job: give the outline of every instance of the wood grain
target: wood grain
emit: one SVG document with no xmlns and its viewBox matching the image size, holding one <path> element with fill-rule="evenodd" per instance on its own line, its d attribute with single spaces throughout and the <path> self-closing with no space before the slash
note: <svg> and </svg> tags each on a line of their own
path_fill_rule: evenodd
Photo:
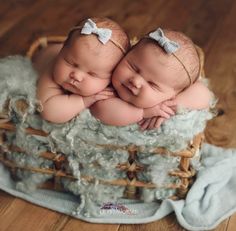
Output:
<svg viewBox="0 0 236 231">
<path fill-rule="evenodd" d="M 10 230 L 8 231 L 17 230 L 37 230 L 41 231 L 45 230 L 49 230 L 57 224 L 62 222 L 67 216 L 58 213 L 26 202 L 20 199 L 11 196 L 5 195 L 5 197 L 1 191 L 0 197 L 0 201 L 6 200 L 5 205 L 0 204 L 0 230 Z"/>
<path fill-rule="evenodd" d="M 77 231 L 78 230 L 89 231 L 93 230 L 100 231 L 118 231 L 119 227 L 119 225 L 107 224 L 94 224 L 83 221 L 76 219 L 71 218 L 65 225 L 63 228 L 63 230 Z"/>
<path fill-rule="evenodd" d="M 210 121 L 207 128 L 206 133 L 207 141 L 211 143 L 215 144 L 219 146 L 230 147 L 236 147 L 236 134 L 235 130 L 236 126 L 236 79 L 235 77 L 236 73 L 236 59 L 235 57 L 236 45 L 235 41 L 236 37 L 236 32 L 234 23 L 232 20 L 236 13 L 236 2 L 234 2 L 225 18 L 221 23 L 221 27 L 215 37 L 212 43 L 211 47 L 206 55 L 206 63 L 205 68 L 208 75 L 210 79 L 210 84 L 219 101 L 217 107 L 223 110 L 224 114 Z"/>
</svg>

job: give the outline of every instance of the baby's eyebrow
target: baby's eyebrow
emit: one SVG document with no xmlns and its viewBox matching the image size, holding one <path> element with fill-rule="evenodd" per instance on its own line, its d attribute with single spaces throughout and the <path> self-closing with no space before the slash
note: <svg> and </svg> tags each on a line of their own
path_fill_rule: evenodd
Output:
<svg viewBox="0 0 236 231">
<path fill-rule="evenodd" d="M 111 75 L 110 75 L 107 77 L 103 77 L 97 73 L 96 73 L 92 71 L 87 73 L 91 74 L 93 77 L 101 79 L 110 79 L 111 77 Z"/>
<path fill-rule="evenodd" d="M 140 69 L 138 68 L 137 65 L 134 64 L 128 60 L 127 61 L 129 65 L 130 65 L 132 69 L 136 71 Z"/>
</svg>

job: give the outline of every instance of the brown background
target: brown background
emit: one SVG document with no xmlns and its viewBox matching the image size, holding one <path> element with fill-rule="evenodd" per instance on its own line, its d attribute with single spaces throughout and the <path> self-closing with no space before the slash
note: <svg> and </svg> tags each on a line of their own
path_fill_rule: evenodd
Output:
<svg viewBox="0 0 236 231">
<path fill-rule="evenodd" d="M 93 0 L 82 1 L 74 0 L 42 0 L 38 1 L 28 0 L 0 0 L 0 57 L 16 54 L 24 55 L 30 44 L 39 36 L 50 35 L 66 35 L 69 28 L 84 18 L 95 16 L 104 16 L 112 18 L 123 26 L 131 38 L 135 35 L 139 37 L 159 26 L 163 28 L 169 28 L 182 31 L 192 38 L 195 43 L 203 48 L 206 57 L 205 68 L 207 77 L 210 81 L 211 88 L 219 99 L 217 106 L 222 114 L 209 122 L 206 131 L 207 141 L 220 146 L 229 147 L 236 147 L 236 28 L 235 24 L 236 14 L 236 1 L 232 0 L 141 0 L 134 1 L 130 0 L 120 0 L 115 2 L 106 0 L 99 1 Z M 61 214 L 41 208 L 11 196 L 0 190 L 0 231 L 5 230 L 89 230 L 133 231 L 142 230 L 148 231 L 153 230 L 184 230 L 178 224 L 173 214 L 159 221 L 144 225 L 113 225 L 91 224 L 77 220 Z M 235 230 L 236 224 L 236 214 L 220 224 L 216 230 Z"/>
</svg>

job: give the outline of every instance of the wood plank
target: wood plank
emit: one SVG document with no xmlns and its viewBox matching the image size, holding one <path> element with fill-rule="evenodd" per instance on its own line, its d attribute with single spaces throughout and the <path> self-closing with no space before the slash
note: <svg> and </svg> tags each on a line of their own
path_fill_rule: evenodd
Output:
<svg viewBox="0 0 236 231">
<path fill-rule="evenodd" d="M 209 49 L 211 45 L 222 25 L 222 23 L 227 15 L 233 4 L 234 0 L 217 1 L 213 0 L 209 0 L 207 1 L 203 1 L 191 11 L 191 14 L 187 21 L 187 25 L 183 31 L 198 45 L 203 48 L 207 55 Z M 191 2 L 188 3 L 191 4 Z"/>
<path fill-rule="evenodd" d="M 171 28 L 177 30 L 183 30 L 183 29 L 188 21 L 187 18 L 191 16 L 191 11 L 199 5 L 203 1 L 197 1 L 195 0 L 190 2 L 188 1 L 145 1 L 133 2 L 133 4 L 126 7 L 126 11 L 125 18 L 122 19 L 122 24 L 127 31 L 128 31 L 131 38 L 135 36 L 140 37 L 144 36 L 147 33 L 155 29 L 159 26 L 165 28 Z M 176 15 L 178 15 L 178 20 L 169 20 Z M 140 5 L 142 4 L 148 6 L 141 9 Z M 149 9 L 147 12 L 147 7 Z"/>
<path fill-rule="evenodd" d="M 235 231 L 236 223 L 236 214 L 235 214 L 230 217 L 228 222 L 226 231 Z"/>
<path fill-rule="evenodd" d="M 32 204 L 17 198 L 3 211 L 5 212 L 0 213 L 0 220 L 5 222 L 1 222 L 1 226 L 0 229 L 5 231 L 20 230 L 28 231 L 33 230 L 41 231 L 48 230 L 52 230 L 56 223 L 58 227 L 60 223 L 64 223 L 68 218 L 67 216 L 58 213 Z"/>
<path fill-rule="evenodd" d="M 11 30 L 4 34 L 0 40 L 1 45 L 0 56 L 4 56 L 17 53 L 24 54 L 32 42 L 37 38 L 41 36 L 50 35 L 66 35 L 70 28 L 79 21 L 86 17 L 94 15 L 94 7 L 96 7 L 96 16 L 107 16 L 109 7 L 111 7 L 117 11 L 120 11 L 123 6 L 122 3 L 126 0 L 119 1 L 112 3 L 107 0 L 103 3 L 110 3 L 103 6 L 95 0 L 87 1 L 83 1 L 77 4 L 77 0 L 71 0 L 65 3 L 65 0 L 52 0 L 48 2 L 47 7 L 43 10 L 37 10 L 33 12 L 26 17 L 17 24 L 11 28 Z M 58 23 L 56 22 L 60 22 L 60 26 L 54 26 Z M 68 12 L 70 13 L 70 17 L 68 17 Z M 28 36 L 19 36 L 19 34 Z M 15 38 L 18 38 L 17 44 Z M 21 44 L 19 47 L 19 43 Z"/>
<path fill-rule="evenodd" d="M 32 2 L 31 0 L 23 0 L 21 1 L 12 1 L 11 4 L 9 4 L 7 9 L 3 10 L 1 14 L 0 12 L 0 37 L 9 30 L 22 19 L 27 17 L 33 12 L 42 8 L 43 5 L 45 8 L 45 3 L 49 2 L 47 0 L 35 1 Z M 27 10 L 27 11 L 25 10 L 26 8 Z"/>
<path fill-rule="evenodd" d="M 119 229 L 119 225 L 117 224 L 98 224 L 90 223 L 80 220 L 72 218 L 70 218 L 70 219 L 65 225 L 63 228 L 64 229 L 57 229 L 55 230 L 72 231 L 79 231 L 77 230 L 89 231 L 93 230 L 100 231 L 116 231 Z"/>
<path fill-rule="evenodd" d="M 26 17 L 22 20 L 16 24 L 6 33 L 0 38 L 0 42 L 3 49 L 1 49 L 0 56 L 12 54 L 19 53 L 23 54 L 25 50 L 29 47 L 30 43 L 42 33 L 47 30 L 46 29 L 51 24 L 47 23 L 50 22 L 54 25 L 54 30 L 59 27 L 55 26 L 56 18 L 59 18 L 64 11 L 69 10 L 75 2 L 74 0 L 68 1 L 68 4 L 63 4 L 62 0 L 60 1 L 53 0 L 46 2 L 48 3 L 41 6 L 37 8 L 33 11 Z M 24 36 L 28 34 L 32 36 L 32 41 L 30 36 Z M 53 7 L 55 7 L 55 11 L 52 11 Z M 16 43 L 16 38 L 18 39 Z"/>
<path fill-rule="evenodd" d="M 6 211 L 9 206 L 13 203 L 16 198 L 11 196 L 3 191 L 0 190 L 0 216 Z"/>
<path fill-rule="evenodd" d="M 230 218 L 228 218 L 222 222 L 214 229 L 211 231 L 227 231 L 228 225 Z"/>
<path fill-rule="evenodd" d="M 185 229 L 178 224 L 174 214 L 173 213 L 158 221 L 146 224 L 127 225 L 121 225 L 121 228 L 120 226 L 119 231 L 158 231 L 171 231 L 169 230 L 178 231 L 185 231 Z"/>
<path fill-rule="evenodd" d="M 225 114 L 214 119 L 209 122 L 206 131 L 206 135 L 207 141 L 216 145 L 227 147 L 236 147 L 236 93 L 235 89 L 236 83 L 235 75 L 236 71 L 235 67 L 236 65 L 235 53 L 236 49 L 236 31 L 232 29 L 236 26 L 233 20 L 231 20 L 235 17 L 236 11 L 236 1 L 234 3 L 222 24 L 221 29 L 220 27 L 219 32 L 215 38 L 207 56 L 206 63 L 206 72 L 209 74 L 211 86 L 214 92 L 219 99 L 218 108 L 222 108 Z"/>
<path fill-rule="evenodd" d="M 5 12 L 8 12 L 12 10 L 12 8 L 18 7 L 16 1 L 14 0 L 10 0 L 6 1 L 0 1 L 0 20 L 4 19 L 5 15 Z"/>
<path fill-rule="evenodd" d="M 142 35 L 162 24 L 165 27 L 172 27 L 180 30 L 181 25 L 188 21 L 184 18 L 190 15 L 195 6 L 198 6 L 200 1 L 193 1 L 193 3 L 188 3 L 184 4 L 179 7 L 178 6 L 182 2 L 174 1 L 170 1 L 167 5 L 165 0 L 154 1 L 150 0 L 140 0 L 139 2 L 127 1 L 123 0 L 112 3 L 109 1 L 104 1 L 104 4 L 97 4 L 95 0 L 91 0 L 90 2 L 81 2 L 80 4 L 76 4 L 71 0 L 70 3 L 74 6 L 73 9 L 68 2 L 64 7 L 63 2 L 57 1 L 54 13 L 52 14 L 51 10 L 52 6 L 48 5 L 46 9 L 30 13 L 27 18 L 15 25 L 9 33 L 6 33 L 0 41 L 4 48 L 0 50 L 0 56 L 17 53 L 23 54 L 26 50 L 31 42 L 38 37 L 44 35 L 54 35 L 56 34 L 65 35 L 69 28 L 77 22 L 88 15 L 93 15 L 95 10 L 89 6 L 94 5 L 96 8 L 96 16 L 114 16 L 112 18 L 122 24 L 129 33 L 132 38 L 135 35 Z M 14 37 L 20 34 L 29 34 L 30 39 L 26 37 L 28 36 L 20 37 L 21 46 L 15 43 Z M 177 13 L 183 16 L 176 20 L 167 20 L 172 16 L 173 12 L 172 9 L 176 9 Z M 139 6 L 146 4 L 150 7 L 149 14 L 147 15 L 146 10 Z M 55 22 L 60 21 L 60 27 L 55 27 Z M 66 17 L 65 15 L 70 8 L 70 17 Z M 125 7 L 127 13 L 119 14 L 121 13 Z M 39 11 L 40 11 L 40 18 L 39 15 Z"/>
</svg>

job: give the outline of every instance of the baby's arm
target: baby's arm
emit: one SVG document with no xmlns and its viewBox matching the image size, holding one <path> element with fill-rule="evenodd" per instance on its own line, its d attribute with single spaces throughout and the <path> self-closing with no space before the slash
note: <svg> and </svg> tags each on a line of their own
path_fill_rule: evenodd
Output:
<svg viewBox="0 0 236 231">
<path fill-rule="evenodd" d="M 38 82 L 37 91 L 37 97 L 40 101 L 43 107 L 41 115 L 44 119 L 56 123 L 63 123 L 68 121 L 77 115 L 83 110 L 91 106 L 96 101 L 109 98 L 113 94 L 111 91 L 107 90 L 102 91 L 98 94 L 86 97 L 81 96 L 76 94 L 66 94 L 60 87 L 60 86 L 55 83 L 49 73 L 44 73 L 40 78 Z"/>
<path fill-rule="evenodd" d="M 108 125 L 119 126 L 124 126 L 135 123 L 141 120 L 143 116 L 143 110 L 132 105 L 124 101 L 119 98 L 115 97 L 116 98 L 112 98 L 105 100 L 104 100 L 97 102 L 90 107 L 90 110 L 93 116 L 100 120 L 103 123 Z"/>
<path fill-rule="evenodd" d="M 38 82 L 37 89 L 37 97 L 40 101 L 43 107 L 42 109 L 41 116 L 46 120 L 56 123 L 63 123 L 68 121 L 71 119 L 84 109 L 85 107 L 82 96 L 77 95 L 73 94 L 69 95 L 64 93 L 60 86 L 55 83 L 52 79 L 52 78 L 48 72 L 45 72 L 40 78 Z"/>
<path fill-rule="evenodd" d="M 179 106 L 190 109 L 205 109 L 209 108 L 211 99 L 212 99 L 212 95 L 208 88 L 202 83 L 202 82 L 198 81 L 179 94 L 177 96 L 175 100 L 176 100 L 177 106 Z"/>
<path fill-rule="evenodd" d="M 97 102 L 90 107 L 90 110 L 93 116 L 94 116 L 102 122 L 102 123 L 115 126 L 124 126 L 139 122 L 141 120 L 144 118 L 149 118 L 155 116 L 162 116 L 165 118 L 169 118 L 171 114 L 173 116 L 174 112 L 171 108 L 163 106 L 163 108 L 160 104 L 160 107 L 156 105 L 155 108 L 152 108 L 144 109 L 136 107 L 133 105 L 122 100 L 122 99 L 115 97 L 117 98 L 113 98 Z"/>
</svg>

